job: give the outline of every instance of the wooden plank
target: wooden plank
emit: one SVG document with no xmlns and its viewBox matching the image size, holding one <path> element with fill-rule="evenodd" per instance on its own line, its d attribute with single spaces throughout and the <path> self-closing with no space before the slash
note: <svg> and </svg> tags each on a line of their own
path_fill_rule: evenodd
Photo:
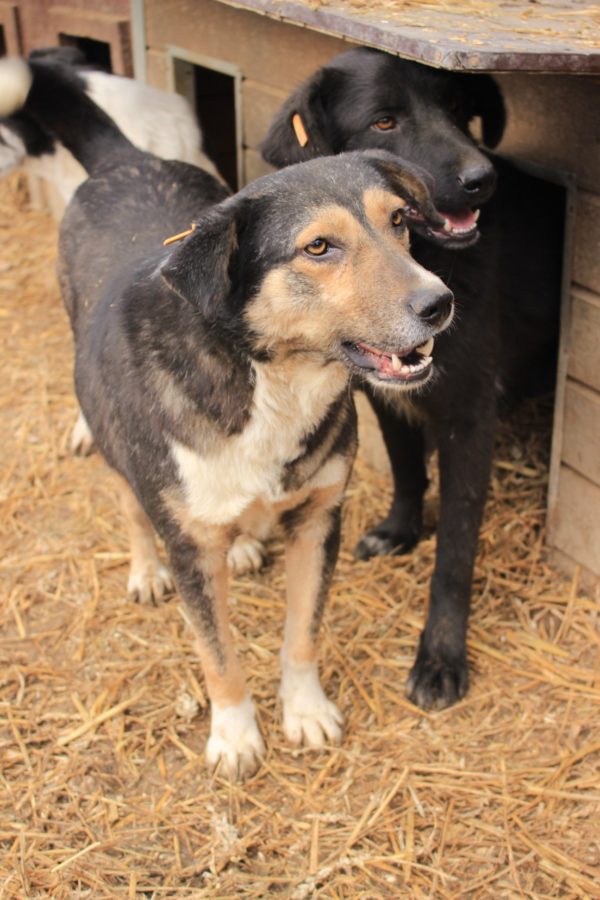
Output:
<svg viewBox="0 0 600 900">
<path fill-rule="evenodd" d="M 16 5 L 12 3 L 0 2 L 0 25 L 3 34 L 6 54 L 10 56 L 20 55 L 22 52 L 21 39 L 19 29 L 18 11 Z"/>
<path fill-rule="evenodd" d="M 596 575 L 600 575 L 600 487 L 563 465 L 560 475 L 558 501 L 548 527 L 548 538 L 549 544 L 564 553 Z"/>
<path fill-rule="evenodd" d="M 576 78 L 563 75 L 516 74 L 497 76 L 497 81 L 502 91 L 507 109 L 507 127 L 499 149 L 503 153 L 536 163 L 546 168 L 574 174 L 579 187 L 600 194 L 600 164 L 598 118 L 589 111 L 600 107 L 600 80 L 593 78 Z"/>
<path fill-rule="evenodd" d="M 49 20 L 55 31 L 54 43 L 58 44 L 60 33 L 106 42 L 110 45 L 112 69 L 115 75 L 133 76 L 133 67 L 129 19 L 121 16 L 90 9 L 91 10 L 67 6 L 51 6 L 49 10 Z"/>
<path fill-rule="evenodd" d="M 258 178 L 275 170 L 263 160 L 259 153 L 251 149 L 244 149 L 245 183 L 248 183 Z"/>
<path fill-rule="evenodd" d="M 463 70 L 569 72 L 600 72 L 600 52 L 598 46 L 597 8 L 584 0 L 569 0 L 540 4 L 534 8 L 525 0 L 494 4 L 460 2 L 438 3 L 396 0 L 357 0 L 350 4 L 340 0 L 329 0 L 325 3 L 313 0 L 221 0 L 226 4 L 307 26 L 319 32 L 335 35 L 375 46 L 443 68 Z"/>
<path fill-rule="evenodd" d="M 568 368 L 568 376 L 600 392 L 600 296 L 580 289 L 573 289 L 572 296 L 571 325 L 568 348 L 569 353 Z"/>
<path fill-rule="evenodd" d="M 152 86 L 164 90 L 170 90 L 170 76 L 168 70 L 169 60 L 166 54 L 160 51 L 149 50 L 146 54 L 146 73 L 147 83 Z"/>
<path fill-rule="evenodd" d="M 246 79 L 243 83 L 242 90 L 242 112 L 244 132 L 243 141 L 248 148 L 256 149 L 258 145 L 264 138 L 275 114 L 288 96 L 287 92 Z"/>
<path fill-rule="evenodd" d="M 577 284 L 595 292 L 600 296 L 600 195 L 581 191 L 578 195 L 575 229 L 575 235 L 573 269 L 573 279 Z"/>
<path fill-rule="evenodd" d="M 565 553 L 555 548 L 551 548 L 550 558 L 553 566 L 564 573 L 571 578 L 574 577 L 576 568 L 578 570 L 577 579 L 577 584 L 581 590 L 592 592 L 600 586 L 600 576 L 585 567 Z"/>
<path fill-rule="evenodd" d="M 600 486 L 600 394 L 569 380 L 566 387 L 563 444 L 563 461 L 596 484 Z M 597 525 L 600 529 L 600 520 Z"/>
<path fill-rule="evenodd" d="M 182 48 L 239 66 L 242 70 L 245 78 L 267 85 L 272 85 L 287 93 L 300 81 L 348 46 L 341 41 L 223 5 L 215 0 L 195 0 L 193 6 L 183 0 L 146 0 L 145 7 L 147 44 L 151 49 L 160 50 L 170 46 Z"/>
</svg>

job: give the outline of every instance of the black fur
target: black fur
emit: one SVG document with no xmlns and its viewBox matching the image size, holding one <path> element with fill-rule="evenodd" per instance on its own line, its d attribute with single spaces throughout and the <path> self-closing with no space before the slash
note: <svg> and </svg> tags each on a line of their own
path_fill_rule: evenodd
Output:
<svg viewBox="0 0 600 900">
<path fill-rule="evenodd" d="M 379 419 L 393 469 L 394 497 L 389 515 L 358 544 L 357 556 L 364 559 L 376 553 L 406 553 L 419 541 L 422 525 L 422 497 L 427 486 L 425 446 L 438 446 L 441 483 L 441 512 L 428 618 L 409 682 L 409 695 L 419 706 L 446 706 L 465 694 L 467 688 L 466 635 L 474 563 L 490 472 L 497 406 L 552 387 L 557 346 L 562 239 L 560 190 L 524 173 L 500 157 L 491 162 L 468 133 L 472 117 L 481 116 L 483 139 L 490 148 L 500 143 L 505 121 L 503 102 L 495 82 L 487 75 L 450 74 L 363 47 L 340 55 L 300 86 L 277 114 L 261 147 L 265 159 L 278 167 L 320 154 L 380 147 L 426 169 L 434 180 L 432 195 L 438 209 L 450 212 L 482 205 L 480 242 L 459 252 L 416 234 L 411 245 L 416 259 L 449 284 L 456 297 L 457 318 L 454 330 L 436 339 L 434 357 L 439 377 L 410 399 L 414 415 L 406 417 L 404 408 L 370 391 L 370 398 Z M 308 145 L 301 147 L 292 129 L 293 114 L 299 112 L 309 136 Z M 375 121 L 391 116 L 396 124 L 388 130 L 377 130 Z M 499 175 L 499 188 L 492 197 L 496 183 L 494 165 Z"/>
</svg>

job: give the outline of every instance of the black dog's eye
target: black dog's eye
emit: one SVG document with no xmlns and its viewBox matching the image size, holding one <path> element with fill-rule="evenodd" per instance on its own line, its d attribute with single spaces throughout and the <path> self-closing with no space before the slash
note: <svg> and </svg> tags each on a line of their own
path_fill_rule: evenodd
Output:
<svg viewBox="0 0 600 900">
<path fill-rule="evenodd" d="M 393 227 L 402 233 L 406 228 L 406 224 L 403 213 L 404 212 L 402 208 L 400 208 L 392 212 L 390 219 Z"/>
<path fill-rule="evenodd" d="M 390 130 L 394 128 L 396 124 L 395 117 L 387 115 L 389 116 L 384 116 L 375 121 L 373 126 L 379 130 L 384 131 Z"/>
<path fill-rule="evenodd" d="M 330 246 L 326 240 L 321 238 L 317 238 L 304 247 L 304 251 L 311 256 L 323 256 L 328 250 Z"/>
</svg>

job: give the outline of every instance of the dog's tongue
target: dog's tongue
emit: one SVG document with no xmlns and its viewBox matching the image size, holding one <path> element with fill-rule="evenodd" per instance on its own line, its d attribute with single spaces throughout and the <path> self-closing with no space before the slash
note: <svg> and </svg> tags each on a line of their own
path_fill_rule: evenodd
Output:
<svg viewBox="0 0 600 900">
<path fill-rule="evenodd" d="M 477 215 L 475 211 L 465 208 L 465 209 L 453 212 L 439 211 L 449 222 L 453 230 L 462 231 L 468 231 L 476 227 L 477 219 Z"/>
</svg>

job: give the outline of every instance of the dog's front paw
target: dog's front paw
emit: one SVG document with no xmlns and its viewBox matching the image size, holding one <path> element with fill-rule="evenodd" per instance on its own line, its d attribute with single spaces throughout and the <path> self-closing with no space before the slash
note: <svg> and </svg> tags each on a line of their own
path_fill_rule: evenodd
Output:
<svg viewBox="0 0 600 900">
<path fill-rule="evenodd" d="M 91 454 L 94 448 L 94 441 L 92 433 L 82 412 L 80 412 L 71 434 L 70 444 L 72 455 L 84 457 Z"/>
<path fill-rule="evenodd" d="M 327 698 L 320 684 L 316 666 L 294 667 L 284 664 L 280 692 L 283 708 L 283 730 L 288 741 L 295 746 L 305 745 L 312 748 L 321 749 L 328 743 L 337 743 L 341 740 L 343 717 L 337 706 Z"/>
<path fill-rule="evenodd" d="M 395 520 L 390 517 L 383 521 L 377 526 L 365 534 L 356 546 L 354 553 L 355 558 L 361 560 L 367 560 L 374 556 L 397 555 L 407 553 L 418 543 L 420 536 L 420 525 L 409 528 L 403 527 Z"/>
<path fill-rule="evenodd" d="M 148 603 L 155 603 L 161 600 L 165 595 L 173 592 L 175 587 L 173 578 L 168 568 L 158 562 L 150 562 L 138 567 L 131 567 L 127 588 L 129 598 L 135 602 Z"/>
<path fill-rule="evenodd" d="M 407 683 L 407 696 L 416 705 L 424 709 L 443 709 L 455 703 L 464 697 L 468 689 L 468 665 L 465 651 L 455 655 L 440 652 L 434 653 L 427 649 L 422 635 L 418 653 Z"/>
<path fill-rule="evenodd" d="M 264 545 L 261 541 L 245 534 L 240 534 L 234 541 L 228 552 L 227 561 L 230 574 L 236 576 L 255 573 L 261 570 L 265 564 L 267 557 Z"/>
<path fill-rule="evenodd" d="M 211 733 L 206 746 L 206 759 L 208 767 L 224 777 L 232 781 L 248 777 L 256 771 L 261 759 L 265 754 L 265 746 L 256 722 L 254 704 L 247 696 L 241 704 L 220 709 L 213 705 L 212 710 Z"/>
</svg>

